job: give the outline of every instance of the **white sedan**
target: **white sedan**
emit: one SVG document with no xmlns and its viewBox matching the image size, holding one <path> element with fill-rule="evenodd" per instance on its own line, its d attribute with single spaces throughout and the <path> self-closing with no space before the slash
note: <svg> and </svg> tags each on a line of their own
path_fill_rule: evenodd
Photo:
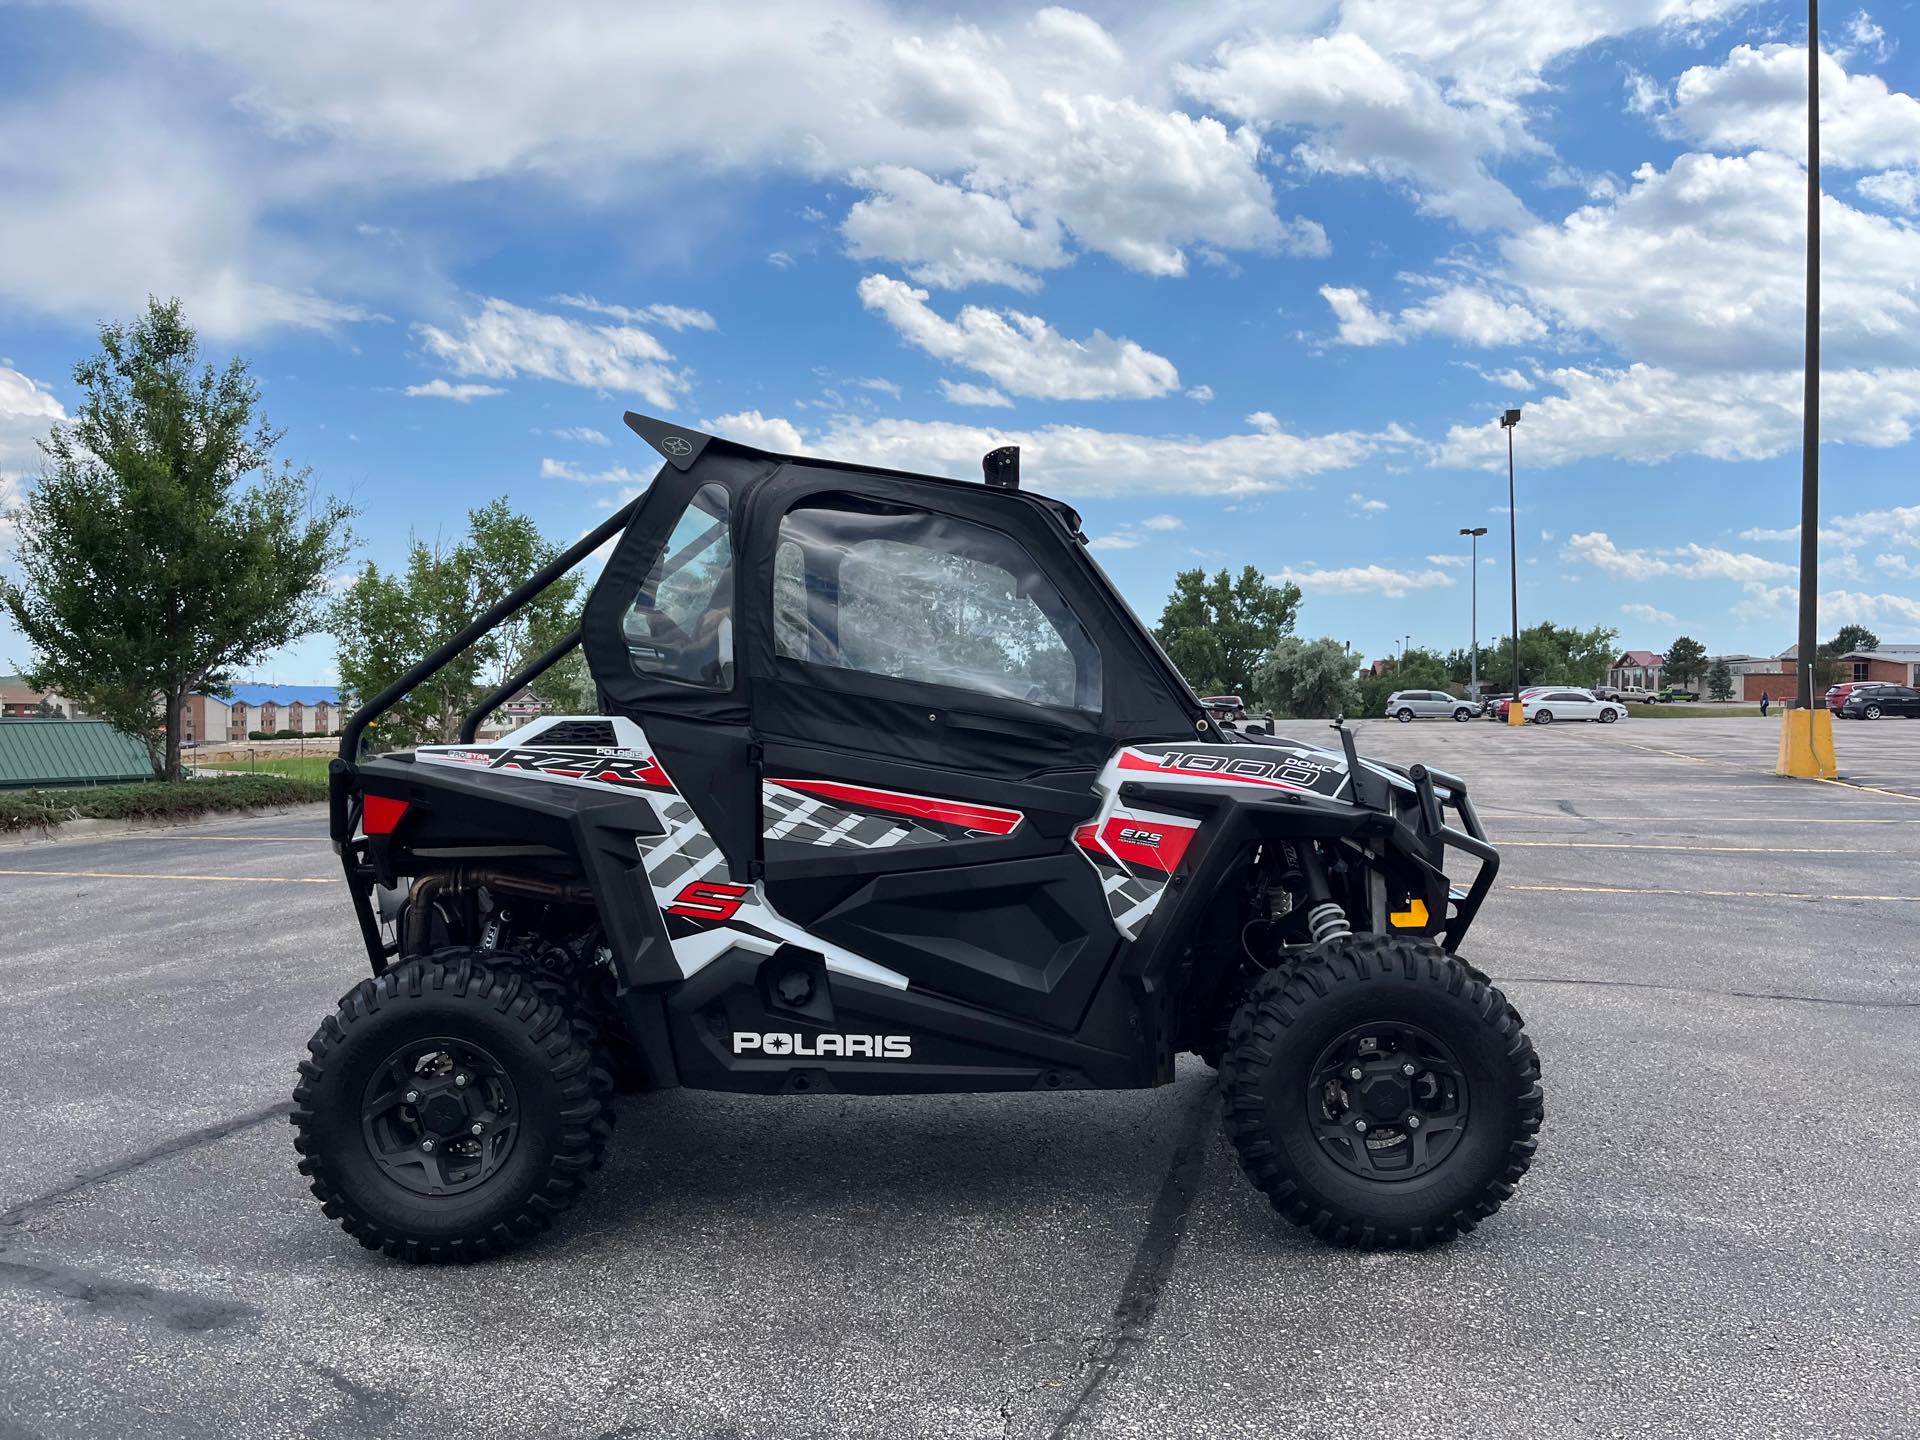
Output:
<svg viewBox="0 0 1920 1440">
<path fill-rule="evenodd" d="M 1591 692 L 1582 688 L 1540 689 L 1524 696 L 1526 719 L 1531 723 L 1545 725 L 1556 721 L 1585 720 L 1614 723 L 1627 715 L 1626 706 L 1615 702 L 1600 700 Z"/>
</svg>

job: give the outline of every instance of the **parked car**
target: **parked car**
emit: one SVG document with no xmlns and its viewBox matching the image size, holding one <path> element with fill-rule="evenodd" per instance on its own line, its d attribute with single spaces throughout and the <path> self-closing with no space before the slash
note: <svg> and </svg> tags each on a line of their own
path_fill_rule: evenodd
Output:
<svg viewBox="0 0 1920 1440">
<path fill-rule="evenodd" d="M 1626 716 L 1626 706 L 1617 702 L 1601 700 L 1588 690 L 1568 687 L 1559 687 L 1523 692 L 1522 696 L 1527 722 L 1544 725 L 1558 721 L 1589 720 L 1601 723 L 1614 723 Z"/>
<path fill-rule="evenodd" d="M 1838 713 L 1847 718 L 1873 720 L 1888 716 L 1901 716 L 1907 718 L 1920 718 L 1920 692 L 1910 687 L 1883 683 L 1853 687 L 1839 708 Z"/>
<path fill-rule="evenodd" d="M 1855 693 L 1869 690 L 1887 688 L 1896 688 L 1892 682 L 1876 681 L 1854 681 L 1836 684 L 1827 691 L 1824 698 L 1827 708 L 1836 715 L 1841 713 L 1846 702 Z"/>
<path fill-rule="evenodd" d="M 1508 718 L 1508 709 L 1513 697 L 1505 695 L 1495 698 L 1489 713 L 1490 718 L 1504 724 Z M 1531 697 L 1551 687 L 1534 686 L 1536 687 L 1524 687 L 1520 693 L 1523 703 L 1531 704 Z"/>
<path fill-rule="evenodd" d="M 1430 690 L 1409 690 L 1392 693 L 1387 699 L 1384 714 L 1405 723 L 1418 718 L 1450 718 L 1457 721 L 1468 721 L 1474 713 L 1472 702 L 1440 691 Z"/>
<path fill-rule="evenodd" d="M 1702 699 L 1699 691 L 1669 687 L 1660 691 L 1654 698 L 1658 703 L 1689 702 L 1694 702 Z"/>
</svg>

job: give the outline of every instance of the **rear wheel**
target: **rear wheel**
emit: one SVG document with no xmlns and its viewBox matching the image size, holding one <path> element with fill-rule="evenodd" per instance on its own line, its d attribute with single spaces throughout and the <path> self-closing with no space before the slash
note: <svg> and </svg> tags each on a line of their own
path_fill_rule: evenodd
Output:
<svg viewBox="0 0 1920 1440">
<path fill-rule="evenodd" d="M 1550 724 L 1554 721 L 1550 710 L 1538 710 L 1531 718 L 1534 723 L 1542 725 Z"/>
<path fill-rule="evenodd" d="M 1870 704 L 1864 708 L 1865 719 L 1876 720 L 1881 717 L 1882 711 L 1880 706 L 1874 704 Z"/>
<path fill-rule="evenodd" d="M 365 1246 L 413 1262 L 469 1261 L 508 1250 L 543 1230 L 578 1197 L 587 1173 L 598 1167 L 612 1122 L 605 1100 L 612 1086 L 589 1027 L 572 1014 L 565 991 L 517 956 L 450 949 L 407 961 L 347 993 L 309 1042 L 292 1114 L 300 1165 L 325 1213 Z"/>
<path fill-rule="evenodd" d="M 1519 1016 L 1500 991 L 1428 940 L 1360 935 L 1332 943 L 1258 981 L 1234 1019 L 1221 1071 L 1225 1126 L 1245 1171 L 1281 1215 L 1331 1243 L 1369 1248 L 1422 1245 L 1452 1239 L 1497 1211 L 1531 1164 L 1543 1115 L 1538 1061 Z"/>
</svg>

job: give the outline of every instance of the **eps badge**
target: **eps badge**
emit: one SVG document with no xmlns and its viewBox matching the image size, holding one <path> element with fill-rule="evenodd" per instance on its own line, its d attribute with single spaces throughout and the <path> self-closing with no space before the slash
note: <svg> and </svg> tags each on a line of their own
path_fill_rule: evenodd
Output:
<svg viewBox="0 0 1920 1440">
<path fill-rule="evenodd" d="M 768 1057 L 819 1058 L 870 1058 L 911 1059 L 911 1037 L 906 1035 L 885 1035 L 824 1033 L 815 1035 L 793 1032 L 732 1032 L 732 1049 L 735 1054 L 760 1054 Z"/>
</svg>

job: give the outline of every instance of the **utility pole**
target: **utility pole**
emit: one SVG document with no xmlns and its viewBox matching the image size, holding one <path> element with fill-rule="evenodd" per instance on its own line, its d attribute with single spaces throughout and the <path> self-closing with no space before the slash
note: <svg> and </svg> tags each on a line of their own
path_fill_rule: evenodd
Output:
<svg viewBox="0 0 1920 1440">
<path fill-rule="evenodd" d="M 1477 576 L 1478 572 L 1477 549 L 1477 539 L 1488 532 L 1488 527 L 1461 528 L 1459 534 L 1470 537 L 1471 555 L 1471 573 L 1470 684 L 1470 694 L 1475 700 L 1479 699 L 1478 663 Z"/>
<path fill-rule="evenodd" d="M 1518 640 L 1517 575 L 1517 517 L 1515 500 L 1513 431 L 1521 420 L 1521 409 L 1512 408 L 1505 411 L 1500 420 L 1501 427 L 1506 431 L 1509 456 L 1509 489 L 1510 563 L 1512 659 L 1511 675 L 1514 704 L 1519 704 L 1520 686 L 1520 674 Z"/>
</svg>

